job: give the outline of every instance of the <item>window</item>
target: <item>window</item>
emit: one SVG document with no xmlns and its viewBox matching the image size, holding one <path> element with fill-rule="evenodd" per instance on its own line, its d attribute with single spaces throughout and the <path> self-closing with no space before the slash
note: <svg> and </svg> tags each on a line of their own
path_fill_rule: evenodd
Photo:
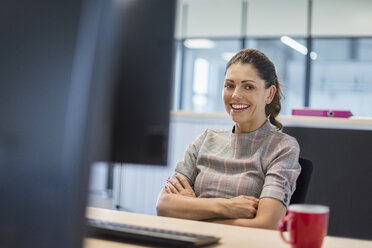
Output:
<svg viewBox="0 0 372 248">
<path fill-rule="evenodd" d="M 314 38 L 312 42 L 311 61 L 311 76 L 309 96 L 311 108 L 338 109 L 350 110 L 355 116 L 372 116 L 372 67 L 372 38 Z M 225 112 L 224 106 L 221 97 L 225 68 L 228 61 L 241 47 L 242 39 L 210 39 L 188 40 L 179 43 L 179 54 L 184 51 L 179 67 L 179 76 L 177 82 L 177 105 L 179 110 L 201 112 Z M 273 62 L 276 68 L 279 80 L 283 85 L 282 89 L 283 95 L 281 115 L 290 115 L 292 108 L 304 106 L 305 88 L 306 58 L 307 51 L 305 38 L 277 37 L 279 38 L 247 38 L 244 43 L 246 48 L 255 48 L 265 53 Z M 285 41 L 288 38 L 296 43 L 292 46 Z"/>
<path fill-rule="evenodd" d="M 181 71 L 182 76 L 180 89 L 180 93 L 182 95 L 179 108 L 184 111 L 207 112 L 223 112 L 225 111 L 222 99 L 222 91 L 226 64 L 233 54 L 240 50 L 241 41 L 238 39 L 220 39 L 216 40 L 208 39 L 190 39 L 184 41 L 183 47 L 184 51 L 184 57 Z"/>
<path fill-rule="evenodd" d="M 372 75 L 371 71 L 372 67 L 372 38 L 334 38 L 332 39 L 321 38 L 313 40 L 313 45 L 314 51 L 318 54 L 317 59 L 313 61 L 312 68 L 310 95 L 310 107 L 317 108 L 342 109 L 349 110 L 356 116 L 372 116 Z"/>
<path fill-rule="evenodd" d="M 184 53 L 182 89 L 182 100 L 180 106 L 180 110 L 200 112 L 224 112 L 225 110 L 221 98 L 225 69 L 227 62 L 235 53 L 241 49 L 241 39 L 221 40 L 200 40 L 185 40 L 184 45 L 185 52 Z M 282 90 L 285 97 L 282 102 L 282 109 L 281 114 L 290 114 L 292 106 L 302 106 L 304 101 L 304 91 L 305 69 L 306 56 L 281 42 L 279 37 L 275 39 L 247 39 L 245 43 L 245 47 L 258 49 L 265 53 L 275 64 L 279 80 L 284 86 Z M 294 39 L 301 45 L 305 45 L 305 39 Z"/>
<path fill-rule="evenodd" d="M 282 100 L 282 109 L 280 113 L 283 115 L 290 115 L 293 107 L 303 106 L 304 100 L 304 87 L 306 63 L 306 52 L 300 49 L 296 49 L 291 47 L 279 38 L 274 39 L 247 39 L 245 46 L 247 48 L 253 48 L 261 51 L 269 57 L 275 65 L 279 81 L 282 85 L 282 90 L 284 97 Z M 289 38 L 298 46 L 302 46 L 302 49 L 306 49 L 305 45 L 307 40 L 303 39 L 295 39 Z"/>
<path fill-rule="evenodd" d="M 208 92 L 209 70 L 209 62 L 205 59 L 201 58 L 197 58 L 194 62 L 194 66 L 193 73 L 194 71 L 193 84 L 193 90 L 192 94 L 193 94 L 192 100 L 193 108 L 194 109 L 199 112 L 204 110 L 203 109 L 205 108 L 208 101 Z"/>
</svg>

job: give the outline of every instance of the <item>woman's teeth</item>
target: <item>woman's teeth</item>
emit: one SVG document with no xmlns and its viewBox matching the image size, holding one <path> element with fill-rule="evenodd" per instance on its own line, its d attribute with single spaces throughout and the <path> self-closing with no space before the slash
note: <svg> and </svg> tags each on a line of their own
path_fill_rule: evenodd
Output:
<svg viewBox="0 0 372 248">
<path fill-rule="evenodd" d="M 242 109 L 247 108 L 250 106 L 248 105 L 240 105 L 232 104 L 232 106 L 231 104 L 232 108 L 237 109 Z"/>
</svg>

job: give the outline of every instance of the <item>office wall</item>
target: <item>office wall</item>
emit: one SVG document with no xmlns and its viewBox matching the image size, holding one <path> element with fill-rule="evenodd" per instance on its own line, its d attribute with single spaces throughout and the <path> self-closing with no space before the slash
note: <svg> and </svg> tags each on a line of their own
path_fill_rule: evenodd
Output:
<svg viewBox="0 0 372 248">
<path fill-rule="evenodd" d="M 179 0 L 179 8 L 178 23 L 178 38 L 203 37 L 239 37 L 243 36 L 254 37 L 268 37 L 284 35 L 299 36 L 304 36 L 308 35 L 308 0 L 202 0 Z M 312 29 L 310 34 L 314 36 L 372 36 L 372 19 L 371 15 L 372 7 L 372 1 L 366 0 L 313 0 L 311 20 Z"/>
<path fill-rule="evenodd" d="M 308 0 L 283 0 L 279 1 L 275 0 L 248 0 L 247 8 L 246 31 L 246 35 L 249 37 L 269 37 L 286 35 L 293 36 L 298 36 L 302 37 L 308 34 L 307 26 L 308 24 Z"/>
<path fill-rule="evenodd" d="M 312 36 L 372 36 L 372 1 L 368 0 L 313 0 L 312 30 Z"/>
<path fill-rule="evenodd" d="M 204 1 L 196 0 L 189 0 L 187 1 L 182 1 L 184 8 L 184 16 L 182 17 L 184 21 L 183 31 L 184 37 L 237 37 L 241 36 L 242 26 L 242 0 L 202 0 Z"/>
<path fill-rule="evenodd" d="M 315 108 L 349 109 L 355 116 L 371 116 L 372 110 L 372 77 L 368 70 L 372 64 L 372 14 L 372 0 L 340 0 L 233 0 L 180 0 L 179 5 L 182 10 L 178 22 L 185 25 L 177 25 L 179 35 L 177 40 L 179 60 L 177 67 L 178 77 L 175 81 L 175 93 L 174 110 L 213 112 L 225 111 L 220 103 L 220 88 L 224 75 L 224 68 L 228 59 L 227 54 L 232 54 L 244 47 L 258 49 L 265 53 L 275 64 L 280 82 L 288 87 L 284 88 L 285 99 L 282 103 L 282 114 L 290 114 L 293 107 L 307 106 Z M 193 90 L 198 72 L 195 60 L 200 58 L 206 60 L 208 64 L 208 76 L 204 79 L 208 88 L 202 103 L 196 103 L 197 94 Z M 296 40 L 296 44 L 307 50 L 311 40 L 311 60 L 307 63 L 306 52 L 301 52 L 291 48 L 290 44 L 286 43 L 280 39 L 284 34 Z M 193 48 L 182 42 L 186 39 L 197 38 L 207 38 L 213 45 L 207 48 L 200 47 Z M 307 40 L 309 34 L 314 38 Z"/>
</svg>

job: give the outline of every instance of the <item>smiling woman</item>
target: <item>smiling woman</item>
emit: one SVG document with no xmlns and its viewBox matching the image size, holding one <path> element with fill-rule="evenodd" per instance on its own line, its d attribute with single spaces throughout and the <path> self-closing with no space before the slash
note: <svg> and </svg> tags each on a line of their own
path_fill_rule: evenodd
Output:
<svg viewBox="0 0 372 248">
<path fill-rule="evenodd" d="M 294 192 L 297 178 L 300 172 L 300 165 L 298 164 L 299 146 L 295 139 L 279 131 L 282 127 L 281 123 L 276 120 L 281 108 L 280 100 L 281 96 L 280 86 L 273 63 L 260 51 L 252 49 L 245 49 L 237 53 L 227 64 L 223 92 L 223 99 L 226 110 L 235 124 L 231 131 L 207 129 L 196 141 L 189 146 L 185 153 L 184 159 L 177 163 L 175 175 L 169 178 L 166 185 L 159 195 L 157 206 L 157 215 L 198 220 L 205 220 L 228 224 L 276 229 L 279 220 L 284 216 L 292 194 Z"/>
<path fill-rule="evenodd" d="M 281 123 L 276 120 L 276 116 L 280 113 L 281 105 L 280 101 L 282 97 L 280 86 L 274 65 L 262 52 L 254 49 L 247 49 L 239 52 L 228 62 L 225 75 L 225 88 L 223 95 L 226 110 L 236 124 L 236 131 L 240 133 L 240 125 L 238 121 L 234 120 L 234 117 L 240 117 L 243 115 L 232 115 L 235 113 L 241 113 L 232 107 L 228 108 L 234 104 L 237 105 L 234 101 L 249 101 L 253 104 L 248 104 L 247 107 L 250 107 L 250 114 L 246 113 L 241 123 L 247 127 L 241 132 L 248 132 L 256 129 L 264 122 L 266 118 L 269 118 L 270 122 L 280 130 L 282 127 Z M 236 87 L 243 89 L 238 91 Z"/>
<path fill-rule="evenodd" d="M 264 80 L 259 77 L 255 68 L 250 64 L 245 64 L 237 63 L 232 65 L 227 69 L 223 94 L 223 98 L 226 110 L 229 114 L 232 120 L 236 123 L 235 128 L 235 133 L 249 132 L 258 129 L 265 121 L 267 117 L 265 111 L 266 104 L 271 103 L 276 91 L 275 85 L 271 85 L 267 88 Z"/>
</svg>

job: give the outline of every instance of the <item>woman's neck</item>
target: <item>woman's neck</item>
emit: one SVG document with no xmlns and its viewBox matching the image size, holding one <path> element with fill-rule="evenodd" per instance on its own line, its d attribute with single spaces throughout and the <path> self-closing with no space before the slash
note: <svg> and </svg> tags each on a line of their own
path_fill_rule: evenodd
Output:
<svg viewBox="0 0 372 248">
<path fill-rule="evenodd" d="M 260 121 L 255 123 L 249 124 L 245 123 L 243 124 L 239 123 L 235 123 L 235 127 L 234 132 L 235 134 L 246 133 L 252 132 L 257 130 L 263 126 L 266 123 L 267 119 L 262 120 L 264 121 Z"/>
</svg>

